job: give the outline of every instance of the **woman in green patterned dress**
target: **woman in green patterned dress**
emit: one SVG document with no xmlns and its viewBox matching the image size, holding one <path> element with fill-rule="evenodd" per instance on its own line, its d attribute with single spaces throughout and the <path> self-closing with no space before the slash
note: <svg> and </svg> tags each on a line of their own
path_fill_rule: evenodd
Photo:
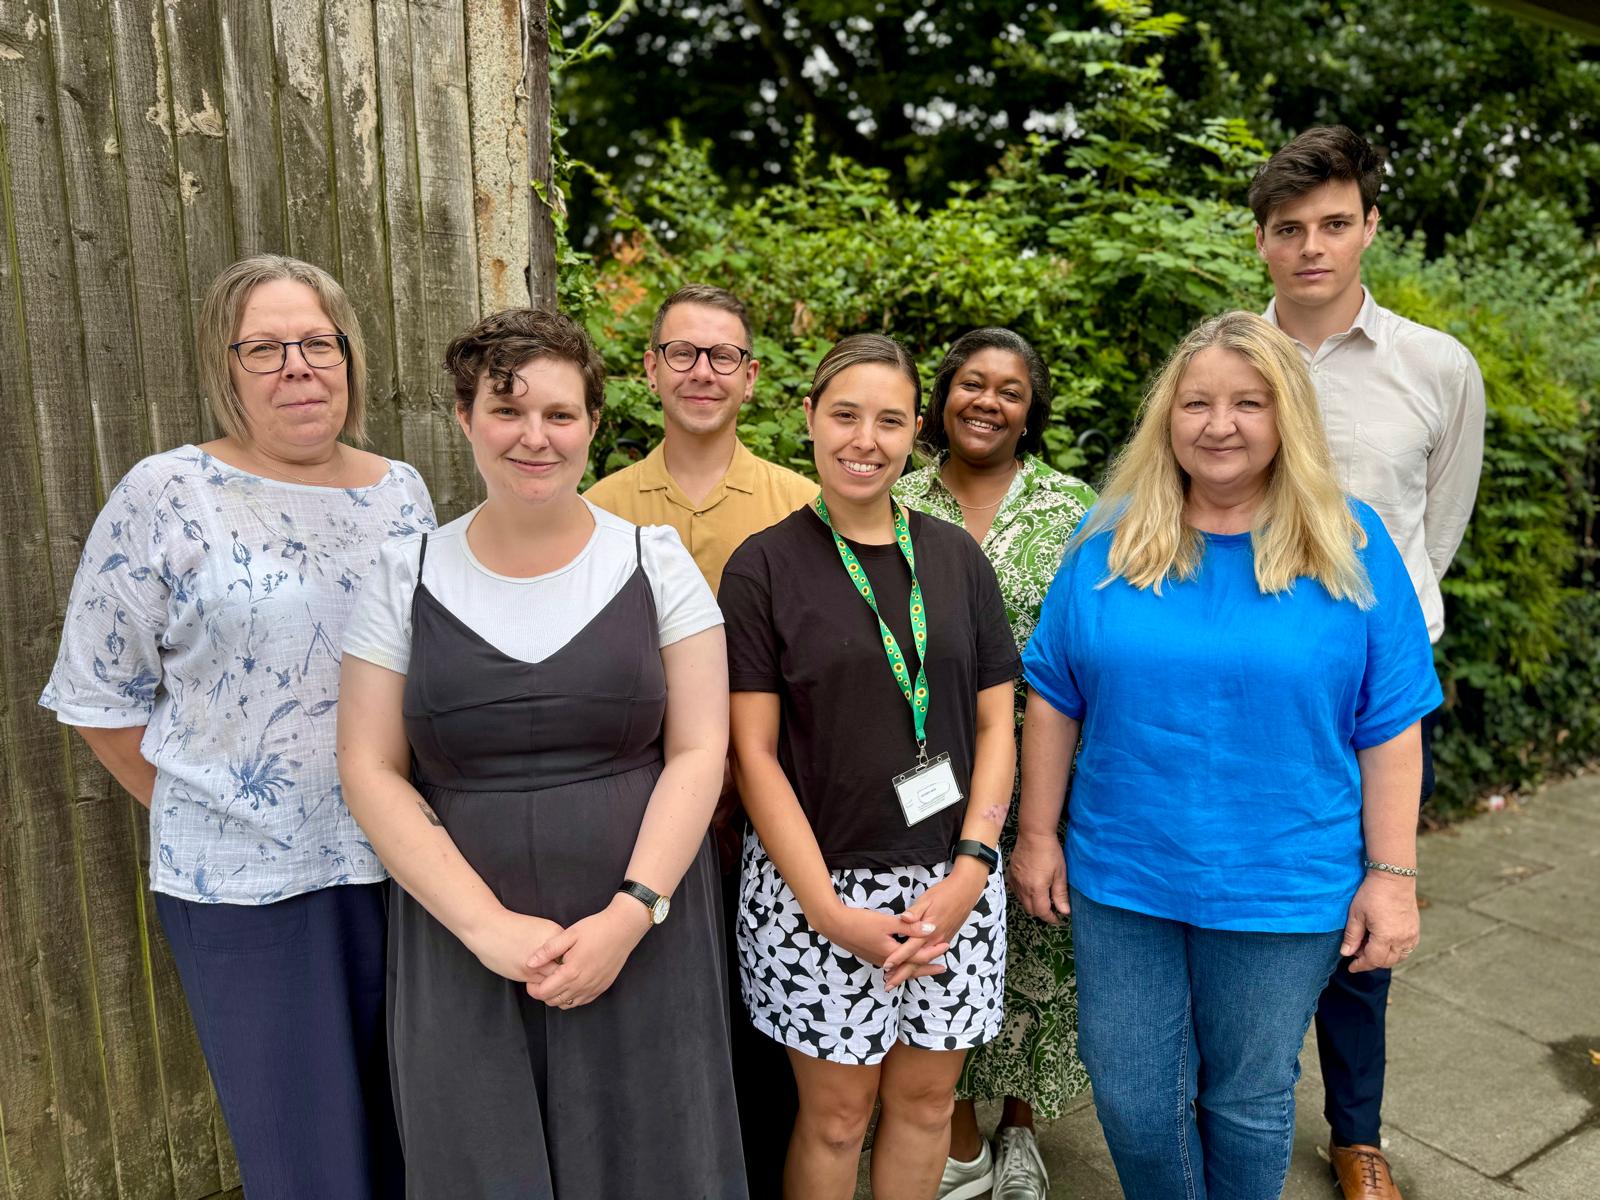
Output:
<svg viewBox="0 0 1600 1200">
<path fill-rule="evenodd" d="M 1025 648 L 1070 535 L 1096 495 L 1088 485 L 1047 465 L 1039 455 L 1052 400 L 1049 371 L 1027 340 L 1007 329 L 984 327 L 958 338 L 939 368 L 923 430 L 924 442 L 937 461 L 902 478 L 893 492 L 904 504 L 966 528 L 994 566 L 1018 650 Z M 1004 1021 L 998 1038 L 971 1052 L 962 1077 L 953 1125 L 950 1155 L 938 1195 L 943 1200 L 966 1200 L 992 1190 L 995 1200 L 1044 1200 L 1049 1185 L 1033 1131 L 1033 1120 L 1059 1117 L 1066 1101 L 1087 1089 L 1089 1079 L 1076 1053 L 1076 980 L 1069 926 L 1049 926 L 1029 916 L 1013 895 L 1007 907 L 1008 947 Z M 977 1127 L 974 1100 L 1004 1097 L 994 1155 Z M 1001 841 L 1008 856 L 1017 838 L 1015 794 Z M 1018 679 L 1016 713 L 1019 738 L 1026 690 Z"/>
</svg>

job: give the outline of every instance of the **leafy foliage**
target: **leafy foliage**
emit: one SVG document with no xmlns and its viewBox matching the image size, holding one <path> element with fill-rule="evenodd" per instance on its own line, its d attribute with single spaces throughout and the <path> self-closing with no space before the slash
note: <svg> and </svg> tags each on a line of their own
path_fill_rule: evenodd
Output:
<svg viewBox="0 0 1600 1200">
<path fill-rule="evenodd" d="M 833 0 L 651 0 L 619 20 L 604 57 L 592 57 L 565 74 L 558 99 L 576 156 L 607 168 L 630 193 L 657 169 L 657 145 L 679 121 L 690 144 L 710 140 L 712 166 L 743 200 L 784 174 L 809 118 L 821 157 L 839 154 L 886 171 L 891 194 L 941 204 L 948 181 L 982 175 L 1030 132 L 1072 138 L 1081 111 L 1094 106 L 1098 77 L 1091 64 L 1076 74 L 1035 67 L 1033 51 L 1053 35 L 1120 36 L 1130 21 L 1176 22 L 1176 13 L 1136 19 L 1088 0 L 987 0 L 941 5 L 889 0 L 869 5 Z M 1205 184 L 1211 163 L 1188 139 L 1205 139 L 1204 122 L 1229 112 L 1270 144 L 1312 124 L 1339 121 L 1368 133 L 1388 150 L 1397 167 L 1384 202 L 1391 227 L 1424 231 L 1434 252 L 1508 198 L 1531 195 L 1577 218 L 1592 234 L 1600 217 L 1600 63 L 1576 38 L 1467 0 L 1282 0 L 1178 0 L 1189 22 L 1164 45 L 1164 74 L 1181 117 L 1173 187 Z M 606 196 L 583 192 L 575 205 L 580 232 L 604 228 Z"/>
<path fill-rule="evenodd" d="M 1262 308 L 1271 289 L 1253 251 L 1243 188 L 1265 148 L 1246 121 L 1226 112 L 1201 113 L 1173 90 L 1165 53 L 1193 31 L 1184 19 L 1133 0 L 1100 0 L 1100 28 L 1048 30 L 1005 49 L 1002 60 L 1036 79 L 1057 78 L 1079 98 L 1070 131 L 1016 139 L 982 181 L 954 183 L 938 205 L 897 196 L 891 171 L 827 153 L 813 123 L 802 123 L 783 179 L 750 194 L 716 168 L 718 147 L 675 124 L 653 150 L 654 169 L 626 193 L 596 172 L 615 212 L 613 252 L 601 266 L 586 311 L 614 375 L 594 461 L 603 474 L 639 456 L 660 438 L 660 407 L 646 386 L 640 362 L 656 304 L 684 282 L 714 282 L 735 290 L 750 305 L 762 373 L 740 429 L 757 454 L 810 471 L 800 404 L 816 361 L 836 337 L 866 329 L 891 333 L 910 346 L 928 375 L 954 337 L 977 325 L 1006 324 L 1032 340 L 1051 367 L 1057 389 L 1045 449 L 1055 465 L 1094 479 L 1130 427 L 1146 381 L 1174 344 L 1201 319 L 1232 307 Z M 1486 787 L 1527 787 L 1545 771 L 1600 757 L 1600 708 L 1593 694 L 1600 628 L 1592 546 L 1597 465 L 1593 396 L 1600 381 L 1600 320 L 1593 303 L 1597 261 L 1564 205 L 1521 197 L 1508 201 L 1430 260 L 1424 238 L 1384 234 L 1366 260 L 1368 283 L 1389 308 L 1458 336 L 1477 356 L 1489 389 L 1488 453 L 1477 513 L 1445 588 L 1448 626 L 1437 657 L 1451 707 L 1437 748 L 1444 808 L 1459 807 Z"/>
</svg>

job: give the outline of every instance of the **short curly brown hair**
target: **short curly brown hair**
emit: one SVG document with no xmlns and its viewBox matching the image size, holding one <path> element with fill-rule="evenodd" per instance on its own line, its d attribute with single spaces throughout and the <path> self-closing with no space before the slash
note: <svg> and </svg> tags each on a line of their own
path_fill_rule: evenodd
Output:
<svg viewBox="0 0 1600 1200">
<path fill-rule="evenodd" d="M 583 377 L 586 409 L 591 419 L 596 419 L 604 406 L 606 373 L 602 357 L 582 326 L 563 314 L 534 308 L 509 308 L 486 316 L 450 341 L 442 364 L 453 380 L 457 410 L 463 414 L 471 412 L 480 381 L 486 375 L 493 380 L 492 392 L 505 395 L 515 390 L 515 373 L 531 360 L 546 358 L 571 363 Z"/>
</svg>

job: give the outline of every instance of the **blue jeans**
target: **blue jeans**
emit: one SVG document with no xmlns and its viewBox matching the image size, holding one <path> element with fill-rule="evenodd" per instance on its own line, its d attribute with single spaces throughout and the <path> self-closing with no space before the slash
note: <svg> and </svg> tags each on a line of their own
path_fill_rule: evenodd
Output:
<svg viewBox="0 0 1600 1200">
<path fill-rule="evenodd" d="M 1079 1053 L 1091 1076 L 1096 1107 L 1127 1200 L 1279 1200 L 1285 1180 L 1294 1130 L 1294 1085 L 1299 1076 L 1298 1055 L 1320 994 L 1338 958 L 1342 930 L 1307 935 L 1209 930 L 1096 903 L 1073 888 L 1070 895 L 1078 981 Z"/>
</svg>

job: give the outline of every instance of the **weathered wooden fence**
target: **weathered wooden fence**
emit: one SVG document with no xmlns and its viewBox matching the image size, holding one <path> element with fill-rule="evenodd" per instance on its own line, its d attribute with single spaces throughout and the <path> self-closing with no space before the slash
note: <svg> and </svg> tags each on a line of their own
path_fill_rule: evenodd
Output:
<svg viewBox="0 0 1600 1200">
<path fill-rule="evenodd" d="M 471 503 L 475 476 L 442 400 L 441 353 L 447 338 L 482 311 L 526 299 L 527 139 L 519 0 L 0 0 L 0 538 L 0 787 L 0 1196 L 18 1199 L 209 1196 L 237 1185 L 237 1172 L 175 974 L 145 892 L 146 816 L 36 702 L 54 656 L 59 624 L 83 538 L 111 485 L 144 454 L 214 435 L 196 384 L 192 326 L 205 285 L 233 258 L 262 250 L 286 252 L 325 266 L 343 281 L 362 317 L 373 367 L 369 423 L 377 451 L 408 460 L 424 472 L 443 516 Z"/>
</svg>

